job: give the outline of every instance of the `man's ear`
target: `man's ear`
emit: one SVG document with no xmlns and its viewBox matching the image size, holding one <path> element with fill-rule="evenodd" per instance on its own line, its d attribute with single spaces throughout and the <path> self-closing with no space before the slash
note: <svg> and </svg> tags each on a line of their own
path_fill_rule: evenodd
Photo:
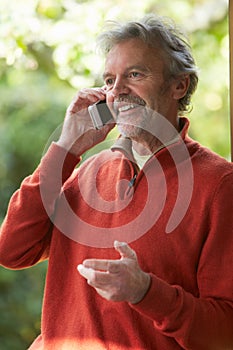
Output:
<svg viewBox="0 0 233 350">
<path fill-rule="evenodd" d="M 188 75 L 183 75 L 175 79 L 173 86 L 173 98 L 176 100 L 178 100 L 185 96 L 190 84 L 190 76 Z"/>
</svg>

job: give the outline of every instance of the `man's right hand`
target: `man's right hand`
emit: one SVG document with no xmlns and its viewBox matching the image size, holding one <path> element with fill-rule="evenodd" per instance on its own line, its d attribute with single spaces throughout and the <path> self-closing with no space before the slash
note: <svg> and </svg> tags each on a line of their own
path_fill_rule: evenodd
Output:
<svg viewBox="0 0 233 350">
<path fill-rule="evenodd" d="M 106 99 L 106 94 L 104 88 L 86 88 L 81 90 L 80 90 L 71 103 L 68 108 L 66 114 L 61 134 L 57 144 L 76 156 L 81 156 L 85 152 L 91 148 L 105 139 L 107 135 L 114 126 L 114 123 L 108 124 L 99 130 L 97 130 L 94 128 L 90 117 L 87 108 L 98 101 Z"/>
</svg>

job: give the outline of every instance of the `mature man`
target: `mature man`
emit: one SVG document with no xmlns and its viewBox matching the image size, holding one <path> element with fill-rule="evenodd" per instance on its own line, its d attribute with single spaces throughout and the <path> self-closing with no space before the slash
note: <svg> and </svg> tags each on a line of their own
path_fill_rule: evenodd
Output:
<svg viewBox="0 0 233 350">
<path fill-rule="evenodd" d="M 29 349 L 135 349 L 167 350 L 172 349 L 192 349 L 196 350 L 233 349 L 233 224 L 232 207 L 233 185 L 233 165 L 191 139 L 188 135 L 189 120 L 181 115 L 187 110 L 198 80 L 196 67 L 188 45 L 173 25 L 156 16 L 150 15 L 137 22 L 117 24 L 101 35 L 99 43 L 106 55 L 103 87 L 94 89 L 88 88 L 81 90 L 68 108 L 59 140 L 51 145 L 35 172 L 23 181 L 21 187 L 12 197 L 6 217 L 1 229 L 0 244 L 0 264 L 10 268 L 25 268 L 49 257 L 49 262 L 43 306 L 41 334 Z M 114 122 L 109 123 L 99 130 L 93 128 L 87 109 L 91 105 L 105 98 L 114 118 Z M 116 123 L 121 135 L 112 148 L 104 151 L 88 159 L 76 170 L 81 155 L 106 137 Z"/>
</svg>

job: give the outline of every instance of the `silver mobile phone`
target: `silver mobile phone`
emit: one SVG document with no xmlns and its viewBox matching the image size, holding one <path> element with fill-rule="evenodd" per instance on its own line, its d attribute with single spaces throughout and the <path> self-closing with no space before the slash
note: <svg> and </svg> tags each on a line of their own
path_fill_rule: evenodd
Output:
<svg viewBox="0 0 233 350">
<path fill-rule="evenodd" d="M 99 129 L 109 122 L 114 120 L 111 112 L 106 103 L 106 100 L 100 101 L 88 107 L 88 110 L 92 120 L 93 124 L 96 129 Z"/>
</svg>

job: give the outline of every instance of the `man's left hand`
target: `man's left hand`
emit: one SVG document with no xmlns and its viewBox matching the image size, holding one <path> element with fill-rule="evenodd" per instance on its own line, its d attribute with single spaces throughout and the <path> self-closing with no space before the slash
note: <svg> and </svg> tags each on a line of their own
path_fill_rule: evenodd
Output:
<svg viewBox="0 0 233 350">
<path fill-rule="evenodd" d="M 81 275 L 86 278 L 89 285 L 96 289 L 97 293 L 107 300 L 116 301 L 124 301 L 135 304 L 142 300 L 149 288 L 150 284 L 150 275 L 140 269 L 135 251 L 130 248 L 126 243 L 115 241 L 114 246 L 119 253 L 121 257 L 119 260 L 88 259 L 83 261 L 83 264 L 78 265 L 78 270 Z"/>
</svg>

